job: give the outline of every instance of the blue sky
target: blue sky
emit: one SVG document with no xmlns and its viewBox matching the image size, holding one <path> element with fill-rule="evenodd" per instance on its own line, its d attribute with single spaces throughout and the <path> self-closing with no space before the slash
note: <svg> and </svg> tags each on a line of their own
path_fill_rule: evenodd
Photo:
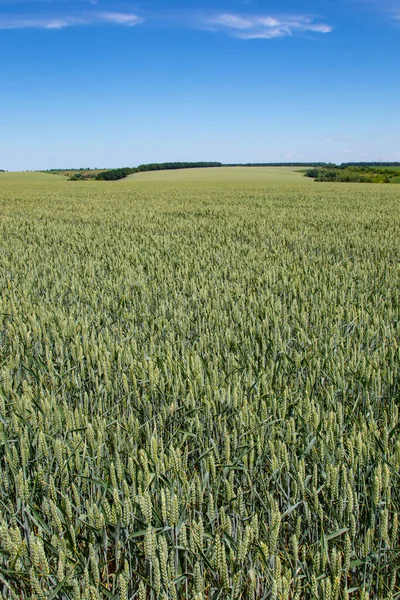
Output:
<svg viewBox="0 0 400 600">
<path fill-rule="evenodd" d="M 130 1 L 100 0 L 0 0 L 0 168 L 11 170 L 78 167 L 112 167 L 173 160 L 219 160 L 223 162 L 400 160 L 400 0 L 294 0 L 213 0 Z"/>
</svg>

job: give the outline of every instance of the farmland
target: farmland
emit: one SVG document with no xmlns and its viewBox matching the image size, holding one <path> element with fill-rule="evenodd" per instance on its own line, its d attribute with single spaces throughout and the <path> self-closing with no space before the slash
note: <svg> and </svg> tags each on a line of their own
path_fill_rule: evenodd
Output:
<svg viewBox="0 0 400 600">
<path fill-rule="evenodd" d="M 75 180 L 89 180 L 94 179 L 101 173 L 102 173 L 108 169 L 52 169 L 54 170 L 43 171 L 43 173 L 48 174 L 56 175 L 57 176 L 61 175 Z"/>
<path fill-rule="evenodd" d="M 400 440 L 399 399 L 400 189 L 397 185 L 314 183 L 294 169 L 237 168 L 138 173 L 118 182 L 71 182 L 59 175 L 0 173 L 0 593 L 4 599 L 118 600 L 233 599 L 309 600 L 400 599 Z"/>
<path fill-rule="evenodd" d="M 221 167 L 214 169 L 203 169 L 203 168 L 172 171 L 153 171 L 133 174 L 125 180 L 125 184 L 131 183 L 139 181 L 160 183 L 183 182 L 209 184 L 214 182 L 224 184 L 237 184 L 250 185 L 259 184 L 268 185 L 284 183 L 310 184 L 310 181 L 303 177 L 305 170 L 298 167 Z"/>
</svg>

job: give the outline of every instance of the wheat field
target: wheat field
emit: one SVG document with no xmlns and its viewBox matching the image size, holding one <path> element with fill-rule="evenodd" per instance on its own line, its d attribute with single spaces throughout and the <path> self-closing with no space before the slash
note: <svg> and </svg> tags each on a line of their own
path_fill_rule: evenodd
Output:
<svg viewBox="0 0 400 600">
<path fill-rule="evenodd" d="M 187 174 L 132 177 L 123 182 L 71 182 L 54 175 L 0 174 L 0 591 L 3 599 L 119 600 L 231 599 L 268 600 L 400 599 L 400 443 L 399 398 L 400 191 L 396 185 L 311 184 L 298 173 L 282 181 L 249 173 L 191 182 Z"/>
</svg>

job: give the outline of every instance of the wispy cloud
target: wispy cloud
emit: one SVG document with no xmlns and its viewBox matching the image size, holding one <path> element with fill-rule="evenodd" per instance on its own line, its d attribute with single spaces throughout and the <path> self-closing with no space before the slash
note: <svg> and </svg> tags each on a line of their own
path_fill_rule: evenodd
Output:
<svg viewBox="0 0 400 600">
<path fill-rule="evenodd" d="M 334 137 L 324 139 L 325 143 L 340 143 L 349 142 L 353 141 L 353 138 L 346 136 L 336 136 Z"/>
<path fill-rule="evenodd" d="M 52 29 L 61 29 L 69 27 L 99 24 L 105 23 L 130 27 L 143 22 L 142 18 L 136 14 L 128 13 L 102 12 L 91 12 L 76 16 L 72 16 L 20 17 L 6 16 L 8 17 L 0 17 L 0 29 L 22 29 L 29 28 Z"/>
<path fill-rule="evenodd" d="M 315 18 L 304 15 L 288 15 L 282 16 L 260 15 L 243 15 L 228 13 L 219 13 L 204 20 L 202 26 L 207 29 L 218 31 L 224 31 L 237 38 L 248 40 L 249 39 L 270 39 L 306 33 L 328 33 L 332 31 L 332 27 L 324 23 L 315 22 Z"/>
<path fill-rule="evenodd" d="M 99 14 L 99 20 L 110 23 L 117 24 L 115 25 L 133 26 L 143 22 L 142 18 L 134 14 L 128 13 L 105 12 Z"/>
<path fill-rule="evenodd" d="M 32 28 L 55 29 L 61 29 L 66 27 L 84 24 L 86 22 L 80 18 L 74 17 L 2 17 L 0 20 L 0 29 L 17 29 Z"/>
<path fill-rule="evenodd" d="M 399 0 L 351 0 L 355 3 L 365 7 L 368 11 L 382 15 L 391 20 L 400 20 L 400 5 Z"/>
<path fill-rule="evenodd" d="M 269 39 L 308 33 L 328 33 L 332 31 L 332 27 L 324 23 L 319 22 L 313 17 L 302 15 L 286 15 L 282 16 L 238 14 L 230 13 L 216 13 L 201 16 L 194 14 L 188 19 L 187 14 L 177 12 L 169 13 L 154 13 L 150 12 L 143 13 L 146 17 L 146 21 L 156 24 L 172 25 L 185 28 L 190 27 L 218 32 L 223 32 L 240 39 Z M 69 27 L 102 24 L 131 27 L 143 22 L 144 18 L 138 14 L 129 11 L 121 12 L 110 10 L 100 10 L 96 0 L 86 0 L 85 4 L 92 4 L 93 8 L 74 12 L 68 15 L 53 11 L 51 15 L 47 12 L 40 16 L 30 14 L 22 16 L 9 14 L 0 16 L 0 29 L 22 29 L 27 28 L 60 29 Z M 65 5 L 65 1 L 57 2 L 47 0 L 47 5 Z"/>
</svg>

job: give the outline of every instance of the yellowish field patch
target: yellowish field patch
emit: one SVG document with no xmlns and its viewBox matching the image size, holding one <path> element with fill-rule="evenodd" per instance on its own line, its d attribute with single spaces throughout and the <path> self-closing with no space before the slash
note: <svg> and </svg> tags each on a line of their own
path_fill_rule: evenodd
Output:
<svg viewBox="0 0 400 600">
<path fill-rule="evenodd" d="M 255 183 L 276 184 L 293 183 L 309 185 L 311 181 L 304 177 L 302 172 L 297 168 L 285 167 L 219 167 L 217 168 L 207 168 L 185 169 L 162 171 L 153 171 L 134 174 L 122 181 L 125 183 L 134 183 L 135 181 L 152 182 L 173 182 L 206 183 L 210 182 L 221 183 Z"/>
<path fill-rule="evenodd" d="M 66 181 L 66 177 L 62 175 L 56 175 L 39 172 L 9 172 L 1 173 L 0 171 L 0 185 L 7 183 L 22 184 L 27 183 L 43 183 L 44 186 L 47 183 Z"/>
</svg>

